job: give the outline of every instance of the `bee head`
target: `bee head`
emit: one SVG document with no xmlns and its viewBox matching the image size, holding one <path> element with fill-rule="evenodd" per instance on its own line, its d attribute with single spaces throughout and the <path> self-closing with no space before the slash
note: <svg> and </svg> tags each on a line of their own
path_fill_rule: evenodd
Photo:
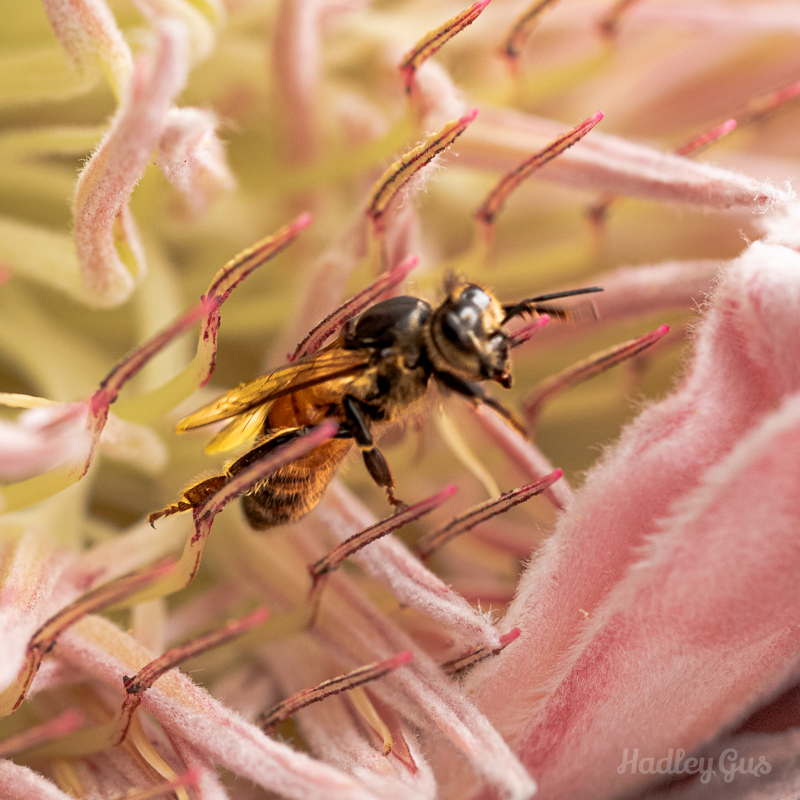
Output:
<svg viewBox="0 0 800 800">
<path fill-rule="evenodd" d="M 429 332 L 428 351 L 435 368 L 441 371 L 453 373 L 472 381 L 486 379 L 494 380 L 507 388 L 511 385 L 509 353 L 509 338 L 502 328 L 505 313 L 500 303 L 483 288 L 475 284 L 463 283 L 449 286 L 447 299 L 433 312 Z"/>
</svg>

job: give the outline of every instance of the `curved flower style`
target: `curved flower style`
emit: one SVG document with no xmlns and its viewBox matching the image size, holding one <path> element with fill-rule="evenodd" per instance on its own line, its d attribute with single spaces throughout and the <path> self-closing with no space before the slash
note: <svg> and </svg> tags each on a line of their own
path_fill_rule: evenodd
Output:
<svg viewBox="0 0 800 800">
<path fill-rule="evenodd" d="M 798 8 L 776 0 L 586 0 L 389 4 L 311 0 L 138 0 L 132 5 L 93 0 L 10 0 L 0 48 L 0 404 L 0 643 L 0 795 L 11 800 L 175 796 L 180 800 L 506 798 L 779 798 L 797 791 L 800 655 L 795 577 L 800 566 L 800 209 L 787 179 L 797 172 Z M 174 437 L 174 422 L 213 396 L 209 378 L 221 389 L 317 349 L 349 318 L 381 297 L 407 292 L 433 299 L 450 271 L 486 284 L 506 303 L 580 285 L 605 289 L 513 328 L 515 391 L 502 400 L 524 418 L 535 444 L 492 410 L 433 395 L 382 440 L 406 508 L 394 516 L 357 464 L 333 481 L 318 508 L 293 526 L 258 535 L 229 503 L 256 481 L 337 435 L 330 420 L 234 474 L 202 452 L 202 437 Z M 624 412 L 631 393 L 645 397 L 636 415 Z M 576 386 L 627 358 L 628 364 Z M 668 389 L 681 358 L 684 375 Z M 196 349 L 186 336 L 199 323 Z"/>
</svg>

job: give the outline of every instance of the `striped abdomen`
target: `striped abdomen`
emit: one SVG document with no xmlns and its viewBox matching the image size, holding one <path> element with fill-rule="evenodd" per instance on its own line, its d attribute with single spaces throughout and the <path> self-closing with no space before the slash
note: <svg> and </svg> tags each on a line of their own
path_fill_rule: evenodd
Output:
<svg viewBox="0 0 800 800">
<path fill-rule="evenodd" d="M 263 481 L 255 485 L 251 491 L 242 498 L 243 509 L 251 527 L 260 530 L 298 520 L 316 506 L 327 488 L 340 464 L 352 445 L 352 440 L 333 439 L 322 444 L 305 457 L 282 467 Z"/>
<path fill-rule="evenodd" d="M 332 439 L 322 444 L 304 457 L 282 467 L 254 486 L 242 499 L 243 509 L 250 525 L 254 528 L 260 530 L 298 520 L 316 506 L 333 478 L 336 471 L 352 446 L 352 439 Z M 269 415 L 267 423 L 271 431 L 317 424 L 325 418 L 330 408 L 319 395 L 328 387 L 313 387 L 312 389 L 294 393 L 278 400 Z"/>
</svg>

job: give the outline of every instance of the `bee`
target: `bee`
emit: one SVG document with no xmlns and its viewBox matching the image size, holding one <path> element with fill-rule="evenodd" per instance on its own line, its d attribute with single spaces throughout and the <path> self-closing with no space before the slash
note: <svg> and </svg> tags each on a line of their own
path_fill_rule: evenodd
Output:
<svg viewBox="0 0 800 800">
<path fill-rule="evenodd" d="M 284 466 L 254 485 L 242 498 L 243 511 L 251 527 L 261 530 L 298 520 L 317 505 L 351 447 L 358 446 L 370 478 L 386 492 L 389 503 L 399 509 L 405 506 L 394 494 L 395 483 L 387 461 L 374 441 L 380 428 L 401 417 L 427 394 L 432 381 L 450 392 L 493 408 L 524 434 L 524 428 L 504 405 L 487 393 L 481 383 L 492 380 L 505 388 L 511 388 L 511 336 L 503 327 L 515 317 L 545 313 L 567 319 L 571 312 L 550 303 L 555 299 L 602 290 L 594 287 L 537 296 L 512 304 L 501 304 L 486 287 L 452 278 L 445 285 L 445 299 L 435 307 L 415 296 L 396 296 L 373 305 L 344 324 L 337 339 L 318 352 L 237 387 L 180 421 L 175 432 L 182 433 L 228 419 L 229 424 L 208 443 L 207 453 L 230 449 L 256 436 L 255 447 L 226 467 L 226 475 L 200 482 L 185 492 L 185 500 L 151 516 L 150 520 L 193 507 L 247 466 L 329 418 L 339 422 L 338 434 L 303 457 Z"/>
</svg>

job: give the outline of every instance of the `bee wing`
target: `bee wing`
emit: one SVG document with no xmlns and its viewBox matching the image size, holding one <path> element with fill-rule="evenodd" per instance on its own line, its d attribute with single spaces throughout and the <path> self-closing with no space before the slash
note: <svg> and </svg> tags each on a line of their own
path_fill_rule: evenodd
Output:
<svg viewBox="0 0 800 800">
<path fill-rule="evenodd" d="M 208 442 L 204 449 L 206 453 L 212 454 L 232 449 L 257 436 L 263 429 L 264 422 L 273 405 L 273 401 L 268 401 L 237 416 Z"/>
<path fill-rule="evenodd" d="M 180 433 L 207 425 L 222 420 L 236 417 L 258 406 L 267 404 L 281 396 L 332 380 L 356 374 L 369 363 L 369 351 L 332 348 L 317 353 L 305 360 L 287 365 L 269 374 L 240 385 L 224 394 L 215 401 L 184 418 L 176 426 L 175 431 Z"/>
</svg>

